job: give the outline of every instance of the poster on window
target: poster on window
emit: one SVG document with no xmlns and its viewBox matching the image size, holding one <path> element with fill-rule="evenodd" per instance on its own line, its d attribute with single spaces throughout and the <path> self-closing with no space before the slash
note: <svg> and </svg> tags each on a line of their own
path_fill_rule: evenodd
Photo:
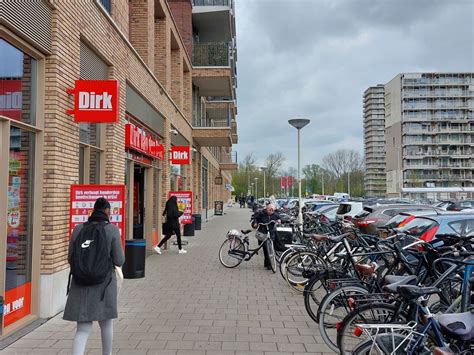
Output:
<svg viewBox="0 0 474 355">
<path fill-rule="evenodd" d="M 70 236 L 75 226 L 86 222 L 93 211 L 93 207 L 95 202 L 98 198 L 103 197 L 109 201 L 111 208 L 110 222 L 116 225 L 119 229 L 122 240 L 122 245 L 124 248 L 125 238 L 125 185 L 71 185 L 70 198 Z"/>
<path fill-rule="evenodd" d="M 178 204 L 178 209 L 183 212 L 183 215 L 179 218 L 180 224 L 192 224 L 192 191 L 170 191 L 168 198 L 172 196 L 176 196 Z"/>
<path fill-rule="evenodd" d="M 29 314 L 30 314 L 31 300 L 31 281 L 24 284 L 9 290 L 5 291 L 4 306 L 4 326 L 7 326 L 13 323 Z"/>
<path fill-rule="evenodd" d="M 0 115 L 6 116 L 10 118 L 15 120 L 20 121 L 22 117 L 22 84 L 21 80 L 15 79 L 0 79 Z"/>
</svg>

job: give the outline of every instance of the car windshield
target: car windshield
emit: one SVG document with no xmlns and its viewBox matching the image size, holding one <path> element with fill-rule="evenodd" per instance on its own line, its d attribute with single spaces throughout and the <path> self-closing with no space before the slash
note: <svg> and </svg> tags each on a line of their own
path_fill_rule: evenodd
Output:
<svg viewBox="0 0 474 355">
<path fill-rule="evenodd" d="M 415 218 L 404 226 L 400 228 L 400 232 L 408 234 L 415 237 L 420 237 L 427 231 L 438 224 L 437 222 L 430 219 L 417 217 L 419 218 Z"/>
<path fill-rule="evenodd" d="M 402 222 L 407 218 L 410 216 L 399 214 L 390 219 L 384 226 L 386 228 L 396 228 Z"/>
</svg>

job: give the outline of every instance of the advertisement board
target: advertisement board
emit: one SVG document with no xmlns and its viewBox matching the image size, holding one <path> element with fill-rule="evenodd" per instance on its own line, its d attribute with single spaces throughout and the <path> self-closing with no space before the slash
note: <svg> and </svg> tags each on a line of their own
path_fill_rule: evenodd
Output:
<svg viewBox="0 0 474 355">
<path fill-rule="evenodd" d="M 190 146 L 172 146 L 171 149 L 170 153 L 171 155 L 170 160 L 171 164 L 181 165 L 185 165 L 190 164 Z"/>
<path fill-rule="evenodd" d="M 214 215 L 223 215 L 223 205 L 224 205 L 223 201 L 215 201 L 214 206 Z"/>
<path fill-rule="evenodd" d="M 164 146 L 158 142 L 158 140 L 154 138 L 143 129 L 135 126 L 131 123 L 127 123 L 125 126 L 125 147 L 146 155 L 160 160 L 164 160 Z"/>
<path fill-rule="evenodd" d="M 74 115 L 74 122 L 101 123 L 117 123 L 119 116 L 119 85 L 117 80 L 75 80 L 75 89 L 68 89 L 67 92 L 74 96 L 74 108 L 71 110 L 67 110 L 67 114 Z"/>
<path fill-rule="evenodd" d="M 22 117 L 22 85 L 21 80 L 17 79 L 0 79 L 0 115 L 6 116 L 12 119 L 20 121 Z"/>
<path fill-rule="evenodd" d="M 27 283 L 12 289 L 5 291 L 4 308 L 4 326 L 7 326 L 13 323 L 29 314 L 30 314 L 31 300 L 31 282 L 27 282 Z"/>
<path fill-rule="evenodd" d="M 170 191 L 168 195 L 168 199 L 172 196 L 176 196 L 178 204 L 178 210 L 183 211 L 183 215 L 179 218 L 180 224 L 192 224 L 192 191 Z"/>
<path fill-rule="evenodd" d="M 71 236 L 74 227 L 87 221 L 90 215 L 92 214 L 95 201 L 100 197 L 106 198 L 109 202 L 111 206 L 111 211 L 110 222 L 116 225 L 119 229 L 122 240 L 122 245 L 124 248 L 125 238 L 125 185 L 71 185 L 70 198 L 70 228 Z"/>
</svg>

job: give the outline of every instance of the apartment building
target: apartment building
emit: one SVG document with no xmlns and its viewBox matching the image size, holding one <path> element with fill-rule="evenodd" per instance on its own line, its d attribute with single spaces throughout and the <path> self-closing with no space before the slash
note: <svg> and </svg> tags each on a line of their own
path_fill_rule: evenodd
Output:
<svg viewBox="0 0 474 355">
<path fill-rule="evenodd" d="M 385 85 L 385 130 L 386 152 L 387 194 L 390 197 L 402 196 L 402 188 L 432 187 L 474 187 L 474 73 L 404 73 L 398 75 Z"/>
<path fill-rule="evenodd" d="M 385 157 L 385 128 L 384 85 L 380 84 L 376 86 L 370 87 L 364 92 L 363 99 L 364 131 L 364 148 L 365 168 L 364 183 L 366 196 L 383 197 L 386 195 Z"/>
<path fill-rule="evenodd" d="M 147 248 L 151 248 L 161 236 L 161 212 L 171 191 L 192 191 L 192 213 L 201 213 L 203 220 L 213 215 L 214 201 L 227 201 L 231 195 L 231 170 L 238 168 L 232 145 L 237 142 L 236 119 L 236 53 L 234 8 L 231 1 L 101 0 L 70 1 L 54 0 L 40 0 L 32 2 L 5 2 L 0 29 L 0 182 L 0 293 L 5 305 L 0 331 L 2 337 L 22 328 L 36 319 L 50 317 L 61 311 L 65 304 L 68 275 L 67 251 L 73 214 L 85 214 L 81 207 L 71 205 L 72 186 L 124 186 L 124 204 L 116 207 L 123 219 L 123 239 L 146 239 Z M 189 163 L 171 164 L 168 154 L 179 147 L 188 147 Z M 108 123 L 94 123 L 95 119 L 110 114 L 117 117 Z M 88 122 L 75 122 L 86 111 L 94 111 Z M 99 94 L 98 85 L 113 85 Z M 90 89 L 77 89 L 83 84 L 92 85 Z"/>
</svg>

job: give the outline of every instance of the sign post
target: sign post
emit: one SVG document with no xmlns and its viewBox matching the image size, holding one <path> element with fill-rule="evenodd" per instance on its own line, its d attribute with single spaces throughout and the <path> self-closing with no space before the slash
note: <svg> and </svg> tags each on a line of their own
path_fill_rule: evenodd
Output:
<svg viewBox="0 0 474 355">
<path fill-rule="evenodd" d="M 192 224 L 192 191 L 170 191 L 168 195 L 168 199 L 172 196 L 176 196 L 178 204 L 178 209 L 183 212 L 183 215 L 179 218 L 180 224 Z"/>
<path fill-rule="evenodd" d="M 70 198 L 70 231 L 71 235 L 75 226 L 86 222 L 93 211 L 93 207 L 95 202 L 99 197 L 103 197 L 107 199 L 111 206 L 111 210 L 110 223 L 115 224 L 119 229 L 122 240 L 122 246 L 124 249 L 125 239 L 125 185 L 71 185 Z"/>
</svg>

